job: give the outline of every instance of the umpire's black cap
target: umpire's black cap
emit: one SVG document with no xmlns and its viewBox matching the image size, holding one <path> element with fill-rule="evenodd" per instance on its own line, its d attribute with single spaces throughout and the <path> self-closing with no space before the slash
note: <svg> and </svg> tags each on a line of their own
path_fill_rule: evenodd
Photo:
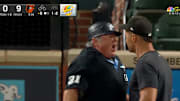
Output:
<svg viewBox="0 0 180 101">
<path fill-rule="evenodd" d="M 116 31 L 115 31 L 114 27 L 111 23 L 107 22 L 97 22 L 93 24 L 89 27 L 88 32 L 88 40 L 90 40 L 95 37 L 102 36 L 100 35 L 114 34 L 117 36 L 121 35 L 121 33 Z"/>
<path fill-rule="evenodd" d="M 133 32 L 133 33 L 141 36 L 147 38 L 152 38 L 152 25 L 150 21 L 146 18 L 142 16 L 132 16 L 134 17 L 130 18 L 127 24 L 124 24 L 120 25 L 120 29 L 125 29 L 125 30 Z"/>
</svg>

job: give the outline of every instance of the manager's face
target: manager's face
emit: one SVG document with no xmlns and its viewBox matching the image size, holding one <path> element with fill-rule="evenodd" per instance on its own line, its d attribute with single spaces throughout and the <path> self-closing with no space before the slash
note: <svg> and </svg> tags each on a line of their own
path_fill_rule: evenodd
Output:
<svg viewBox="0 0 180 101">
<path fill-rule="evenodd" d="M 135 52 L 135 47 L 134 43 L 135 45 L 135 40 L 132 32 L 128 31 L 127 30 L 125 36 L 126 34 L 126 43 L 128 47 L 128 50 L 131 52 Z"/>
</svg>

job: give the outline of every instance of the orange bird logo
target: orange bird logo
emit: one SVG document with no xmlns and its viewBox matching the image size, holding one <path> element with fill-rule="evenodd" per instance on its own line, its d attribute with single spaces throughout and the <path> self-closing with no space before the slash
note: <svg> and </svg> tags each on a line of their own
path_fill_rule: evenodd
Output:
<svg viewBox="0 0 180 101">
<path fill-rule="evenodd" d="M 26 5 L 26 8 L 25 9 L 27 13 L 32 13 L 34 10 L 35 5 Z"/>
</svg>

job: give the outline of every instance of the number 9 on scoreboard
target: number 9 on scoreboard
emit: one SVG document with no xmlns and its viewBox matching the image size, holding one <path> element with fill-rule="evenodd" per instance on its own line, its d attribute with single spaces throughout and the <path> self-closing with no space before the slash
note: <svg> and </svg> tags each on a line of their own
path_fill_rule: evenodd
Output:
<svg viewBox="0 0 180 101">
<path fill-rule="evenodd" d="M 17 12 L 21 12 L 21 9 L 22 11 L 21 5 L 16 5 L 16 10 Z"/>
</svg>

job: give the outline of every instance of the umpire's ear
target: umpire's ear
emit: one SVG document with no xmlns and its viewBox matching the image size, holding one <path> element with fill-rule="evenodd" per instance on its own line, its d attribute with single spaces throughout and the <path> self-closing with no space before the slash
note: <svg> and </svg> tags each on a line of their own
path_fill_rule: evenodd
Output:
<svg viewBox="0 0 180 101">
<path fill-rule="evenodd" d="M 93 38 L 91 39 L 93 47 L 96 48 L 99 46 L 99 43 L 97 38 Z"/>
</svg>

